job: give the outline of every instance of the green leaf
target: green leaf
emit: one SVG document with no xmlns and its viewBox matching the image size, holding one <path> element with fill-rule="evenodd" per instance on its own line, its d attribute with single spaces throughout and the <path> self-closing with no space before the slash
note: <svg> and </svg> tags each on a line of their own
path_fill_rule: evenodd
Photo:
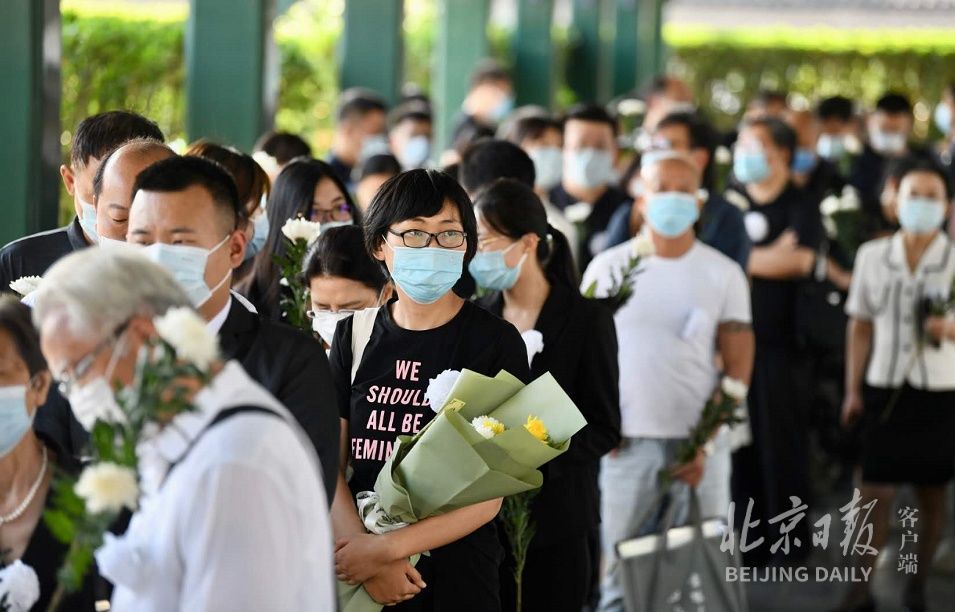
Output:
<svg viewBox="0 0 955 612">
<path fill-rule="evenodd" d="M 74 539 L 76 532 L 76 528 L 74 523 L 64 511 L 51 509 L 44 512 L 43 519 L 50 531 L 57 540 L 64 543 L 69 543 Z"/>
<path fill-rule="evenodd" d="M 596 280 L 587 287 L 583 293 L 583 297 L 590 299 L 596 299 L 596 292 L 598 284 Z"/>
<path fill-rule="evenodd" d="M 94 425 L 91 435 L 91 440 L 97 457 L 101 460 L 108 461 L 113 461 L 115 454 L 116 433 L 112 424 L 98 420 Z"/>
</svg>

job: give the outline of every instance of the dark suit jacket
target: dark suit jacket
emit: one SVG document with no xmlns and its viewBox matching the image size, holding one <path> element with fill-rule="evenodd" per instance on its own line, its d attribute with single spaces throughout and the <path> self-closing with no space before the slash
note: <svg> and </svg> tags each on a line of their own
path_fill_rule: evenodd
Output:
<svg viewBox="0 0 955 612">
<path fill-rule="evenodd" d="M 621 421 L 619 405 L 617 342 L 614 320 L 608 309 L 595 301 L 584 299 L 579 293 L 554 284 L 534 327 L 543 335 L 544 350 L 535 356 L 531 366 L 531 378 L 535 379 L 548 371 L 579 408 L 588 423 L 573 439 L 567 452 L 542 468 L 546 480 L 532 507 L 538 531 L 530 546 L 545 546 L 571 533 L 583 533 L 585 528 L 594 528 L 599 522 L 599 492 L 597 480 L 600 457 L 619 445 Z M 480 304 L 497 316 L 502 315 L 503 295 L 496 293 L 481 300 Z"/>
<path fill-rule="evenodd" d="M 332 501 L 337 481 L 339 454 L 340 428 L 335 392 L 325 352 L 320 343 L 302 332 L 284 324 L 267 320 L 251 312 L 233 296 L 229 315 L 218 333 L 223 357 L 239 361 L 250 376 L 276 397 L 295 417 L 315 447 L 320 460 L 328 502 Z"/>
</svg>

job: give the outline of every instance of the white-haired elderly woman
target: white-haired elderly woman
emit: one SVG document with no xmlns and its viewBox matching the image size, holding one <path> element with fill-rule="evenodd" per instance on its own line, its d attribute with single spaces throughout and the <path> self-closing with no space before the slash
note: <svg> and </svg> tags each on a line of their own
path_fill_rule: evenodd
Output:
<svg viewBox="0 0 955 612">
<path fill-rule="evenodd" d="M 156 480 L 143 479 L 143 497 L 126 533 L 97 555 L 101 573 L 114 583 L 113 611 L 224 610 L 334 610 L 330 530 L 318 459 L 286 409 L 245 373 L 237 363 L 214 361 L 210 367 L 211 381 L 188 398 L 197 410 L 180 414 L 137 447 L 142 474 L 157 474 Z M 115 405 L 112 389 L 131 385 L 140 348 L 158 335 L 153 320 L 175 307 L 189 307 L 189 299 L 166 271 L 133 253 L 87 249 L 64 258 L 49 270 L 35 296 L 34 321 L 41 331 L 43 353 L 80 421 L 89 427 L 106 406 Z"/>
</svg>

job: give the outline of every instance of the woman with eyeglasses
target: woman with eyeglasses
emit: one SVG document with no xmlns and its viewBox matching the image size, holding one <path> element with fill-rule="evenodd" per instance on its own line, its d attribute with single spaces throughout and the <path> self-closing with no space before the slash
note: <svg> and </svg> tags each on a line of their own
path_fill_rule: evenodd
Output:
<svg viewBox="0 0 955 612">
<path fill-rule="evenodd" d="M 382 535 L 367 534 L 356 512 L 355 494 L 372 490 L 398 435 L 414 435 L 435 416 L 425 397 L 429 381 L 444 371 L 468 369 L 492 377 L 504 369 L 525 382 L 529 374 L 525 347 L 516 328 L 451 291 L 477 250 L 476 221 L 470 199 L 454 179 L 440 171 L 417 169 L 400 174 L 385 183 L 372 201 L 363 227 L 366 250 L 386 269 L 395 286 L 396 297 L 374 312 L 357 313 L 337 326 L 329 360 L 339 396 L 341 423 L 341 468 L 332 511 L 338 578 L 353 584 L 362 583 L 371 596 L 381 604 L 397 604 L 396 610 L 497 612 L 501 609 L 498 569 L 504 554 L 493 522 L 502 502 L 498 499 L 476 504 Z M 423 551 L 432 551 L 413 568 L 407 558 Z M 350 463 L 351 475 L 346 482 L 346 468 Z"/>
<path fill-rule="evenodd" d="M 42 517 L 51 499 L 50 488 L 55 469 L 74 472 L 79 468 L 52 437 L 41 431 L 38 414 L 44 409 L 52 378 L 40 349 L 38 334 L 32 324 L 29 309 L 11 296 L 0 296 L 0 604 L 7 593 L 7 603 L 14 603 L 20 594 L 7 591 L 14 580 L 4 581 L 4 575 L 17 570 L 13 565 L 18 561 L 30 567 L 36 574 L 39 585 L 39 598 L 30 610 L 46 610 L 57 584 L 56 575 L 67 552 L 67 546 L 53 536 Z M 95 571 L 89 574 L 78 592 L 64 598 L 59 610 L 93 611 Z"/>
<path fill-rule="evenodd" d="M 311 309 L 306 313 L 312 321 L 314 331 L 321 339 L 326 348 L 330 348 L 338 322 L 359 310 L 376 307 L 388 302 L 392 295 L 392 287 L 377 261 L 371 258 L 365 248 L 362 229 L 356 226 L 334 227 L 321 234 L 306 254 L 303 274 L 310 290 Z"/>
<path fill-rule="evenodd" d="M 282 227 L 288 219 L 302 218 L 319 223 L 323 231 L 339 226 L 352 225 L 360 221 L 360 215 L 345 186 L 328 163 L 319 160 L 299 158 L 285 166 L 275 181 L 266 210 L 268 217 L 268 236 L 264 246 L 256 257 L 252 274 L 240 287 L 240 291 L 254 303 L 260 314 L 275 320 L 282 319 L 279 305 L 283 288 L 280 284 L 280 271 L 274 261 L 275 256 L 286 254 L 288 242 L 282 233 Z"/>
<path fill-rule="evenodd" d="M 599 560 L 599 499 L 598 476 L 601 457 L 620 444 L 620 421 L 616 330 L 612 314 L 605 306 L 583 298 L 578 291 L 578 278 L 567 239 L 549 224 L 542 202 L 528 186 L 510 179 L 499 179 L 479 194 L 475 201 L 478 232 L 478 253 L 468 267 L 478 286 L 494 292 L 479 300 L 488 310 L 513 324 L 523 334 L 538 335 L 542 343 L 527 342 L 532 379 L 549 371 L 582 412 L 588 423 L 574 438 L 570 451 L 543 467 L 544 484 L 532 505 L 532 519 L 536 525 L 523 574 L 523 591 L 534 601 L 533 610 L 582 610 L 596 591 Z M 501 566 L 505 609 L 513 609 L 513 559 Z"/>
</svg>

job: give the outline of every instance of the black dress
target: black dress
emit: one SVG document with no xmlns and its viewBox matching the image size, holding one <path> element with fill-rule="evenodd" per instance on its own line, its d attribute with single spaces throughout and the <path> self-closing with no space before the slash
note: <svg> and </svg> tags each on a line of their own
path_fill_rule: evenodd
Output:
<svg viewBox="0 0 955 612">
<path fill-rule="evenodd" d="M 447 323 L 435 329 L 420 331 L 405 330 L 395 323 L 389 311 L 393 301 L 380 309 L 353 385 L 351 381 L 352 351 L 351 344 L 352 318 L 342 321 L 337 328 L 330 355 L 331 370 L 337 393 L 341 418 L 349 422 L 349 455 L 354 472 L 349 484 L 352 494 L 372 489 L 398 435 L 417 433 L 435 414 L 424 399 L 429 380 L 447 369 L 460 370 L 465 368 L 492 377 L 503 369 L 527 383 L 529 377 L 525 346 L 515 327 L 469 302 L 464 302 L 458 314 Z M 417 568 L 428 586 L 416 597 L 393 608 L 397 611 L 460 612 L 497 612 L 500 608 L 499 566 L 504 556 L 493 520 L 464 538 L 434 550 L 418 562 Z"/>
<path fill-rule="evenodd" d="M 797 340 L 797 303 L 801 280 L 753 278 L 751 297 L 756 350 L 748 403 L 753 443 L 735 452 L 733 460 L 732 490 L 738 513 L 745 512 L 750 497 L 754 500 L 752 518 L 760 521 L 758 527 L 750 529 L 749 542 L 774 533 L 768 530 L 768 520 L 791 508 L 790 496 L 797 496 L 804 502 L 810 503 L 808 435 L 808 364 Z M 747 218 L 747 228 L 766 227 L 765 234 L 751 233 L 754 248 L 768 246 L 789 228 L 797 233 L 800 246 L 816 250 L 822 235 L 818 203 L 801 189 L 790 184 L 773 202 L 761 205 L 754 204 L 743 188 L 737 192 L 750 204 L 745 215 L 762 215 L 764 222 Z M 747 564 L 765 563 L 769 547 L 761 546 L 751 550 Z M 804 542 L 809 542 L 808 522 L 801 521 L 794 535 Z"/>
<path fill-rule="evenodd" d="M 599 572 L 599 538 L 600 508 L 598 478 L 600 458 L 620 443 L 620 426 L 617 347 L 616 331 L 612 315 L 602 304 L 583 298 L 575 291 L 554 284 L 534 326 L 543 336 L 544 350 L 534 357 L 531 368 L 532 379 L 549 371 L 578 407 L 588 423 L 574 438 L 567 453 L 543 467 L 544 483 L 531 508 L 537 531 L 531 541 L 523 577 L 523 608 L 525 612 L 580 612 L 596 590 L 596 578 Z M 502 568 L 502 597 L 504 610 L 512 611 L 515 606 L 515 592 L 510 555 Z M 497 292 L 479 301 L 494 314 L 501 315 L 504 297 Z"/>
<path fill-rule="evenodd" d="M 20 561 L 34 569 L 38 577 L 40 588 L 40 598 L 31 610 L 37 612 L 45 612 L 57 587 L 57 574 L 62 564 L 69 545 L 58 541 L 49 530 L 41 516 Z M 87 575 L 80 590 L 63 598 L 58 609 L 64 612 L 91 612 L 95 609 L 96 591 L 98 580 L 95 562 Z M 58 460 L 65 455 L 57 451 L 56 444 L 43 439 L 49 451 L 57 454 L 57 469 L 76 470 L 76 464 L 67 459 L 63 461 Z M 52 507 L 52 490 L 46 494 L 45 511 Z"/>
</svg>

